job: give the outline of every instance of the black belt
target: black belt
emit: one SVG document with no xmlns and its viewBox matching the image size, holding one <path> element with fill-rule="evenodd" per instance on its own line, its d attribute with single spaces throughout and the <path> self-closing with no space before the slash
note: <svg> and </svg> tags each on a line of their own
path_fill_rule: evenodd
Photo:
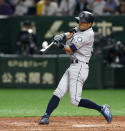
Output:
<svg viewBox="0 0 125 131">
<path fill-rule="evenodd" d="M 77 59 L 70 61 L 73 63 L 78 63 L 81 61 L 77 61 L 79 60 Z M 83 63 L 90 64 L 86 62 L 81 62 L 82 63 Z"/>
</svg>

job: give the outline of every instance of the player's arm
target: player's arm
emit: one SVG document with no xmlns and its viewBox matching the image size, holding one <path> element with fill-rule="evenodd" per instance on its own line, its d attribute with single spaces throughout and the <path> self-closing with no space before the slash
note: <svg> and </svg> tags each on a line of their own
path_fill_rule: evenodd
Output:
<svg viewBox="0 0 125 131">
<path fill-rule="evenodd" d="M 66 52 L 70 53 L 70 54 L 74 53 L 77 49 L 75 45 L 73 44 L 69 45 L 65 45 L 62 43 L 56 43 L 56 47 L 57 46 L 61 49 L 62 49 Z"/>
<path fill-rule="evenodd" d="M 73 35 L 73 34 L 77 32 L 78 28 L 76 27 L 71 29 L 66 33 L 60 34 L 61 35 L 56 35 L 54 38 L 54 40 L 59 41 L 70 39 Z"/>
<path fill-rule="evenodd" d="M 60 41 L 63 40 L 65 38 L 70 37 L 69 34 L 70 36 L 69 32 L 68 34 L 63 34 L 57 35 L 55 36 L 53 42 L 54 40 L 55 45 L 61 49 L 62 49 L 66 52 L 72 53 L 76 51 L 77 49 L 75 45 L 73 44 L 69 45 L 65 45 Z"/>
<path fill-rule="evenodd" d="M 72 32 L 68 32 L 64 34 L 66 35 L 66 40 L 70 39 L 73 35 L 73 33 Z"/>
<path fill-rule="evenodd" d="M 65 39 L 70 39 L 73 35 L 73 34 L 77 32 L 77 29 L 76 31 L 77 28 L 72 28 L 69 32 L 58 35 L 57 34 L 54 38 L 55 44 L 56 45 L 60 48 L 64 50 L 66 52 L 72 53 L 76 51 L 77 49 L 74 44 L 69 45 L 65 45 L 60 42 Z"/>
<path fill-rule="evenodd" d="M 71 54 L 77 50 L 77 49 L 74 44 L 70 44 L 72 45 L 65 45 L 64 47 L 64 51 L 67 52 L 71 53 Z"/>
<path fill-rule="evenodd" d="M 79 30 L 77 29 L 79 28 L 75 27 L 71 29 L 66 33 L 65 32 L 66 38 L 66 39 L 70 39 L 73 35 L 75 33 Z"/>
<path fill-rule="evenodd" d="M 55 41 L 60 41 L 70 39 L 73 35 L 75 33 L 70 32 L 66 32 L 68 33 L 59 34 L 61 35 L 56 35 L 54 38 Z"/>
</svg>

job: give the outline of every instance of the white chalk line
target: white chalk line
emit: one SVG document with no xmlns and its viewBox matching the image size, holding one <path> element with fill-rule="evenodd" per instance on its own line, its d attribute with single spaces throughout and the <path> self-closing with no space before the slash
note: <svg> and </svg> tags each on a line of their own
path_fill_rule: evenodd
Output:
<svg viewBox="0 0 125 131">
<path fill-rule="evenodd" d="M 82 124 L 75 124 L 73 125 L 72 126 L 72 127 L 83 128 L 81 127 L 85 128 L 84 127 L 88 128 L 97 127 L 103 127 L 105 125 L 94 125 Z"/>
</svg>

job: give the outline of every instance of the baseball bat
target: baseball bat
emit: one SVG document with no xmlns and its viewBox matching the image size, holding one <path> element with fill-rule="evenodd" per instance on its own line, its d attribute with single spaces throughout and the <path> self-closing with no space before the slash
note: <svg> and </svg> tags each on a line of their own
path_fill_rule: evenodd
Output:
<svg viewBox="0 0 125 131">
<path fill-rule="evenodd" d="M 41 55 L 45 53 L 54 43 L 55 42 L 51 42 L 46 48 L 42 48 L 40 51 L 40 53 Z"/>
</svg>

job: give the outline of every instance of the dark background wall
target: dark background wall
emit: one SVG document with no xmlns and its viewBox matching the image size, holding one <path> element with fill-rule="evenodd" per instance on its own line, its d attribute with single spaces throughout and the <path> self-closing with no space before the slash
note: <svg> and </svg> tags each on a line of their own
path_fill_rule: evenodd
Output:
<svg viewBox="0 0 125 131">
<path fill-rule="evenodd" d="M 46 40 L 49 42 L 51 41 L 54 35 L 60 33 L 68 31 L 68 30 L 77 25 L 77 24 L 75 21 L 74 17 L 57 17 L 55 16 L 51 17 L 41 16 L 43 17 L 29 16 L 23 17 L 9 17 L 4 19 L 0 19 L 0 52 L 5 53 L 9 53 L 14 54 L 16 51 L 16 47 L 15 45 L 18 34 L 21 28 L 23 22 L 27 20 L 31 21 L 33 28 L 36 33 L 37 37 L 37 44 L 40 49 L 41 45 L 41 42 Z M 95 23 L 93 24 L 93 28 L 95 32 L 99 32 L 102 33 L 103 36 L 113 35 L 113 36 L 116 40 L 120 40 L 124 42 L 125 26 L 125 16 L 100 16 L 95 18 Z M 48 53 L 63 53 L 58 50 L 52 48 Z"/>
</svg>

